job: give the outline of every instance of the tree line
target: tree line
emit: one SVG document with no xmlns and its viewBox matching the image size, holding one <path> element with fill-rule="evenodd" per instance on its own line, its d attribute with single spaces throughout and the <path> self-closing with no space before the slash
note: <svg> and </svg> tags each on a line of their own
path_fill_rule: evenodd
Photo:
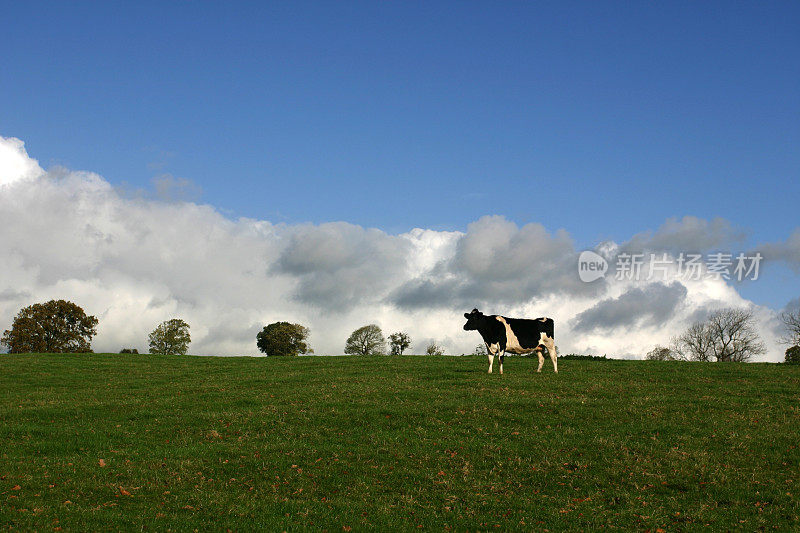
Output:
<svg viewBox="0 0 800 533">
<path fill-rule="evenodd" d="M 98 318 L 88 314 L 77 304 L 63 300 L 52 300 L 44 303 L 37 303 L 21 309 L 14 319 L 11 329 L 5 331 L 0 339 L 0 344 L 7 347 L 10 353 L 92 353 L 91 340 L 97 333 Z M 310 333 L 308 327 L 288 322 L 276 322 L 266 326 L 257 334 L 256 343 L 259 350 L 269 356 L 293 356 L 315 353 L 306 341 Z M 148 336 L 150 354 L 185 355 L 191 341 L 189 324 L 178 317 L 161 322 Z M 348 338 L 345 345 L 345 353 L 353 355 L 384 355 L 387 351 L 387 341 L 378 325 L 370 324 L 357 329 Z M 411 336 L 404 332 L 395 332 L 388 337 L 388 350 L 391 355 L 402 355 L 411 345 Z M 444 350 L 432 341 L 425 351 L 429 355 L 444 355 Z M 138 354 L 138 349 L 125 347 L 119 353 Z"/>
<path fill-rule="evenodd" d="M 412 342 L 409 334 L 405 332 L 392 333 L 387 340 L 378 324 L 370 324 L 361 327 L 352 332 L 345 343 L 344 353 L 350 355 L 370 356 L 377 355 L 387 355 L 387 347 L 389 355 L 401 355 L 410 347 Z M 305 342 L 309 334 L 309 329 L 301 325 L 284 322 L 277 322 L 264 327 L 257 337 L 257 345 L 260 351 L 269 356 L 295 356 L 314 352 Z M 444 350 L 433 341 L 426 348 L 426 355 L 444 355 Z"/>
<path fill-rule="evenodd" d="M 88 314 L 77 304 L 63 300 L 51 300 L 44 303 L 37 303 L 21 309 L 14 319 L 10 330 L 5 330 L 0 340 L 0 344 L 6 346 L 10 353 L 92 353 L 91 340 L 97 333 L 98 318 Z M 186 355 L 190 341 L 189 325 L 181 319 L 170 319 L 158 325 L 148 336 L 150 354 Z M 125 348 L 120 353 L 138 353 L 137 349 Z"/>
<path fill-rule="evenodd" d="M 685 332 L 672 339 L 669 347 L 657 346 L 646 355 L 647 360 L 687 360 L 709 362 L 746 362 L 767 351 L 756 330 L 754 317 L 751 310 L 728 308 L 713 312 L 704 320 L 694 323 Z M 10 353 L 91 353 L 91 340 L 96 334 L 99 321 L 95 316 L 87 315 L 80 306 L 66 300 L 52 300 L 47 302 L 34 304 L 20 310 L 14 319 L 11 329 L 5 330 L 0 340 L 0 345 L 6 346 Z M 269 356 L 293 356 L 315 353 L 307 342 L 310 331 L 306 326 L 287 322 L 276 322 L 266 326 L 257 334 L 256 343 L 259 350 Z M 380 327 L 370 323 L 353 331 L 346 341 L 344 353 L 350 355 L 386 355 L 402 355 L 411 345 L 411 336 L 405 332 L 396 332 L 385 338 Z M 188 325 L 183 319 L 173 318 L 158 324 L 148 337 L 150 354 L 186 355 L 191 339 Z M 780 340 L 789 347 L 785 353 L 785 362 L 800 364 L 800 309 L 783 312 L 780 317 L 787 334 Z M 425 350 L 426 355 L 444 355 L 444 350 L 432 341 Z M 120 353 L 139 353 L 135 348 L 123 348 Z M 474 354 L 485 353 L 485 346 L 479 344 Z"/>
</svg>

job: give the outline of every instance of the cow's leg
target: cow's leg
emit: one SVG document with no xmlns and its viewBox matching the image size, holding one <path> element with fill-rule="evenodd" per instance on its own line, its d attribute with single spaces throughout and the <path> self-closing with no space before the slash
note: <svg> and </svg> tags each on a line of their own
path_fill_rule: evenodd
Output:
<svg viewBox="0 0 800 533">
<path fill-rule="evenodd" d="M 504 356 L 504 352 L 501 352 L 499 355 L 500 369 L 500 373 L 502 376 L 503 372 L 503 366 Z"/>
<path fill-rule="evenodd" d="M 554 368 L 555 373 L 558 373 L 557 364 L 557 355 L 555 346 L 554 339 L 551 338 L 544 341 Z"/>
<path fill-rule="evenodd" d="M 489 366 L 488 373 L 491 374 L 492 372 L 493 363 L 494 359 L 494 354 L 490 352 L 491 353 L 488 353 Z"/>
<path fill-rule="evenodd" d="M 537 347 L 536 352 L 539 360 L 539 364 L 537 370 L 537 372 L 541 372 L 544 362 L 544 358 L 541 347 Z"/>
</svg>

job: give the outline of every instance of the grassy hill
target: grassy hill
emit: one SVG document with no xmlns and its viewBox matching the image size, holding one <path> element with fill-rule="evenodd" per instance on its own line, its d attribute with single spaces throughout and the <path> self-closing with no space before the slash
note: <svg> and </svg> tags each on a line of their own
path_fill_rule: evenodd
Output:
<svg viewBox="0 0 800 533">
<path fill-rule="evenodd" d="M 658 530 L 800 528 L 800 368 L 783 365 L 707 364 L 561 360 L 557 376 L 547 362 L 543 374 L 535 374 L 536 358 L 507 358 L 504 376 L 486 374 L 486 358 L 414 357 L 215 358 L 100 355 L 0 355 L 0 528 L 225 530 L 323 528 L 331 531 L 394 528 L 558 530 L 615 527 Z"/>
</svg>

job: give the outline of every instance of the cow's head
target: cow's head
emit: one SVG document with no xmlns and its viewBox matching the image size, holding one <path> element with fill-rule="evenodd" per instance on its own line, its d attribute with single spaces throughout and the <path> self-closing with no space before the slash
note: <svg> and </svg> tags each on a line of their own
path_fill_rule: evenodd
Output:
<svg viewBox="0 0 800 533">
<path fill-rule="evenodd" d="M 481 321 L 484 316 L 478 309 L 474 309 L 469 313 L 465 313 L 464 316 L 467 320 L 467 323 L 463 327 L 464 330 L 477 330 Z"/>
</svg>

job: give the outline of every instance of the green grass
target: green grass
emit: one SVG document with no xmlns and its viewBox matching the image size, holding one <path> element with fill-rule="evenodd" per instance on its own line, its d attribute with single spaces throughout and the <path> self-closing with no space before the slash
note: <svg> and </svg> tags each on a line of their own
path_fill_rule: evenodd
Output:
<svg viewBox="0 0 800 533">
<path fill-rule="evenodd" d="M 7 529 L 140 530 L 354 529 L 573 530 L 605 527 L 647 530 L 800 529 L 800 368 L 785 365 L 668 363 L 621 361 L 561 361 L 556 376 L 548 360 L 543 374 L 535 374 L 535 358 L 507 358 L 505 375 L 487 375 L 485 357 L 395 357 L 213 358 L 111 355 L 0 355 L 0 527 Z"/>
</svg>

